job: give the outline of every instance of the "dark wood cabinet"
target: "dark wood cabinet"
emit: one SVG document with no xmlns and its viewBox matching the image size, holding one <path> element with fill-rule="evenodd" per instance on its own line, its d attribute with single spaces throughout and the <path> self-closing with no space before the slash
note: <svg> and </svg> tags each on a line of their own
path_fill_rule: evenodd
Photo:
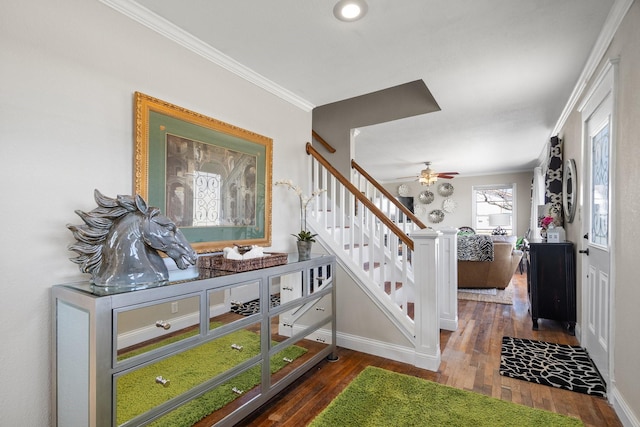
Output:
<svg viewBox="0 0 640 427">
<path fill-rule="evenodd" d="M 527 280 L 529 301 L 534 330 L 538 330 L 538 318 L 547 319 L 559 321 L 566 325 L 568 331 L 571 335 L 575 335 L 576 311 L 576 296 L 575 257 L 574 246 L 572 242 L 555 243 L 537 242 L 529 242 L 528 255 L 528 276 Z"/>
</svg>

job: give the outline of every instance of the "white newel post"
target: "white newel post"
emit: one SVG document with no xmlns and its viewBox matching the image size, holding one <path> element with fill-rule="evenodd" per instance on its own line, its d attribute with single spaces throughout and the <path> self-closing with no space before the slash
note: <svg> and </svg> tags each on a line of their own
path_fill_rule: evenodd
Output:
<svg viewBox="0 0 640 427">
<path fill-rule="evenodd" d="M 440 230 L 443 234 L 440 240 L 440 267 L 441 276 L 439 284 L 440 324 L 440 328 L 451 331 L 456 331 L 458 324 L 458 310 L 457 287 L 458 281 L 457 258 L 457 228 L 445 228 Z"/>
<path fill-rule="evenodd" d="M 441 359 L 440 344 L 440 328 L 438 294 L 439 261 L 440 253 L 439 247 L 441 232 L 424 229 L 413 232 L 409 235 L 414 240 L 413 262 L 415 285 L 415 313 L 414 317 L 416 338 L 416 350 L 415 366 L 433 371 L 438 371 Z"/>
</svg>

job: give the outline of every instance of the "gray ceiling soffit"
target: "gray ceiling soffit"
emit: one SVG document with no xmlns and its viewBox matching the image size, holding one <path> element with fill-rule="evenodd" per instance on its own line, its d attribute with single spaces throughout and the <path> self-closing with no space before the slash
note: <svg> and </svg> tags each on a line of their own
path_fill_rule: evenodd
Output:
<svg viewBox="0 0 640 427">
<path fill-rule="evenodd" d="M 313 111 L 314 122 L 318 119 L 323 122 L 337 120 L 349 128 L 368 126 L 433 112 L 441 109 L 422 79 L 411 82 L 351 98 L 316 107 Z"/>
</svg>

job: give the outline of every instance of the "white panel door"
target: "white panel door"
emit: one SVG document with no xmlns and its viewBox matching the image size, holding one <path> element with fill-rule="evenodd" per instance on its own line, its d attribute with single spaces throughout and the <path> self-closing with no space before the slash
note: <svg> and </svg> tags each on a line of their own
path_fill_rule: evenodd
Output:
<svg viewBox="0 0 640 427">
<path fill-rule="evenodd" d="M 612 261 L 611 252 L 611 233 L 613 216 L 611 214 L 612 199 L 611 186 L 612 157 L 613 71 L 613 66 L 600 82 L 583 111 L 585 167 L 583 227 L 585 237 L 582 248 L 582 344 L 587 350 L 606 383 L 610 380 L 611 317 L 612 296 L 610 266 Z"/>
</svg>

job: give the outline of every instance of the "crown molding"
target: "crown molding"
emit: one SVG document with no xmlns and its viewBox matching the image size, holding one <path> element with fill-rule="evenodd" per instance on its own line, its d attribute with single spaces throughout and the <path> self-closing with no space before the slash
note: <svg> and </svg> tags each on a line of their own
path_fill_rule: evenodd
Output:
<svg viewBox="0 0 640 427">
<path fill-rule="evenodd" d="M 184 47 L 238 76 L 275 95 L 297 107 L 307 112 L 312 111 L 315 105 L 257 73 L 185 31 L 172 23 L 132 0 L 98 0 L 102 3 Z"/>
<path fill-rule="evenodd" d="M 557 135 L 564 126 L 569 116 L 574 109 L 580 98 L 583 94 L 589 81 L 594 75 L 598 66 L 610 44 L 622 21 L 632 4 L 634 0 L 616 0 L 610 11 L 608 16 L 597 40 L 589 56 L 581 74 L 575 86 L 571 95 L 551 133 L 550 137 Z"/>
</svg>

